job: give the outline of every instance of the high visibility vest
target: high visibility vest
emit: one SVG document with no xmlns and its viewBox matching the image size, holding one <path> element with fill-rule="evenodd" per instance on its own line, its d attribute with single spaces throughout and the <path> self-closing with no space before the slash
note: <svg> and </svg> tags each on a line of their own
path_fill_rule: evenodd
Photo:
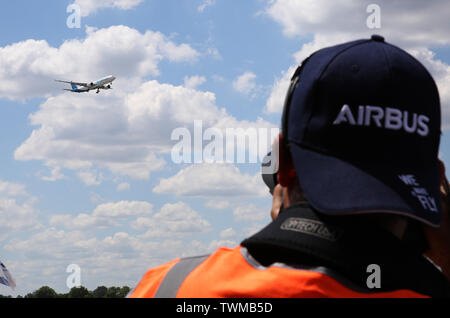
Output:
<svg viewBox="0 0 450 318">
<path fill-rule="evenodd" d="M 158 267 L 149 270 L 128 297 L 135 298 L 169 298 L 173 297 L 188 298 L 234 298 L 238 297 L 247 298 L 310 298 L 333 297 L 347 298 L 362 297 L 377 297 L 388 298 L 392 297 L 411 298 L 428 296 L 409 290 L 404 289 L 380 292 L 356 286 L 332 270 L 324 267 L 305 267 L 297 266 L 293 267 L 280 263 L 275 263 L 267 267 L 261 265 L 249 254 L 246 248 L 240 246 L 233 249 L 220 248 L 208 256 L 177 259 Z"/>
</svg>

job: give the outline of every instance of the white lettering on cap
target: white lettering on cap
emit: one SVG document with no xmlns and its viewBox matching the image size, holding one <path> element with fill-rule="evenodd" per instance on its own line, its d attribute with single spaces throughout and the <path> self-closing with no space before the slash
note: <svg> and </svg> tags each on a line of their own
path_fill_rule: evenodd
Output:
<svg viewBox="0 0 450 318">
<path fill-rule="evenodd" d="M 393 130 L 403 130 L 408 133 L 416 133 L 422 136 L 428 136 L 429 132 L 428 122 L 430 121 L 428 116 L 422 114 L 412 113 L 411 114 L 407 111 L 402 111 L 396 108 L 388 107 L 384 109 L 380 106 L 362 105 L 358 107 L 358 112 L 355 117 L 348 104 L 344 104 L 332 125 L 338 125 L 342 123 L 347 123 L 353 126 L 365 126 L 369 127 L 374 125 L 378 127 Z"/>
</svg>

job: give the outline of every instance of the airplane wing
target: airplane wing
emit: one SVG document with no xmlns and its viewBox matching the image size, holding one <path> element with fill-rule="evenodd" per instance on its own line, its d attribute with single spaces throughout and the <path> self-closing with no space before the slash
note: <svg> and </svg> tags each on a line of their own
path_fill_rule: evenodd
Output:
<svg viewBox="0 0 450 318">
<path fill-rule="evenodd" d="M 84 83 L 69 81 L 56 80 L 54 81 L 65 83 L 72 84 L 76 84 L 74 85 L 86 87 L 88 86 L 88 83 Z"/>
</svg>

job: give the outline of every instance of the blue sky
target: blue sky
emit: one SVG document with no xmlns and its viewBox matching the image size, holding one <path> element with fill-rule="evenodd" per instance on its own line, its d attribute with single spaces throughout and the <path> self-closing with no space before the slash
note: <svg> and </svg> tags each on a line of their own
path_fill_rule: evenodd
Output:
<svg viewBox="0 0 450 318">
<path fill-rule="evenodd" d="M 381 29 L 368 29 L 366 22 L 368 1 L 210 0 L 128 0 L 20 1 L 4 3 L 0 15 L 0 216 L 6 223 L 0 226 L 0 257 L 16 279 L 18 287 L 14 293 L 0 284 L 0 294 L 25 294 L 47 284 L 60 292 L 68 292 L 66 267 L 71 264 L 80 265 L 82 284 L 90 289 L 100 286 L 135 285 L 146 269 L 177 257 L 209 252 L 220 246 L 232 247 L 269 222 L 270 196 L 259 176 L 260 163 L 232 164 L 173 164 L 169 151 L 175 143 L 169 135 L 178 126 L 192 131 L 194 120 L 203 120 L 205 127 L 254 127 L 267 129 L 278 127 L 288 78 L 296 64 L 313 51 L 322 47 L 378 33 L 384 35 L 388 41 L 404 48 L 423 62 L 435 78 L 440 90 L 443 113 L 443 136 L 441 144 L 441 157 L 450 167 L 450 47 L 448 17 L 450 6 L 432 0 L 426 3 L 392 4 L 388 1 L 378 1 L 381 11 Z M 53 79 L 91 81 L 109 74 L 117 76 L 113 90 L 82 95 L 63 92 L 64 85 Z M 66 7 L 75 2 L 82 9 L 81 28 L 68 28 Z"/>
</svg>

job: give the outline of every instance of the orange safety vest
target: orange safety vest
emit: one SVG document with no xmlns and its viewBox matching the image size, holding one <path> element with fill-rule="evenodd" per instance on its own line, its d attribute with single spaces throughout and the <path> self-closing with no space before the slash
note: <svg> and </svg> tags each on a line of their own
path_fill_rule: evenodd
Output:
<svg viewBox="0 0 450 318">
<path fill-rule="evenodd" d="M 248 253 L 246 248 L 240 246 L 233 249 L 220 248 L 209 256 L 178 259 L 149 270 L 128 297 L 133 298 L 169 298 L 173 297 L 186 298 L 306 298 L 336 297 L 345 298 L 365 297 L 384 298 L 398 297 L 405 298 L 429 297 L 413 291 L 404 289 L 384 292 L 368 291 L 353 285 L 331 270 L 323 267 L 307 268 L 292 267 L 281 263 L 275 263 L 267 267 L 262 266 Z"/>
</svg>

